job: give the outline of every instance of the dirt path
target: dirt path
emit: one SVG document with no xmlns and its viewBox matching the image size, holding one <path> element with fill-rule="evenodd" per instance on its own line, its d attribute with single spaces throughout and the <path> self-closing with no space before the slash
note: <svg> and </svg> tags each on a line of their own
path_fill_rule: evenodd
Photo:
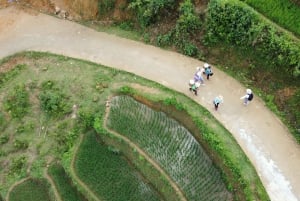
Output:
<svg viewBox="0 0 300 201">
<path fill-rule="evenodd" d="M 232 78 L 217 69 L 213 69 L 215 74 L 210 81 L 207 81 L 205 86 L 201 86 L 198 97 L 192 96 L 188 90 L 187 83 L 195 71 L 195 67 L 204 63 L 176 53 L 167 51 L 140 43 L 97 32 L 80 25 L 41 14 L 35 15 L 23 12 L 13 8 L 0 9 L 0 58 L 25 50 L 47 51 L 88 60 L 131 72 L 155 81 L 173 89 L 188 95 L 193 99 L 208 109 L 231 132 L 254 165 L 262 180 L 272 201 L 295 201 L 300 200 L 300 147 L 291 136 L 286 128 L 277 117 L 270 112 L 256 94 L 254 101 L 248 107 L 243 106 L 239 97 L 244 96 L 245 88 Z M 211 102 L 217 94 L 223 94 L 225 102 L 218 112 L 214 111 Z"/>
</svg>

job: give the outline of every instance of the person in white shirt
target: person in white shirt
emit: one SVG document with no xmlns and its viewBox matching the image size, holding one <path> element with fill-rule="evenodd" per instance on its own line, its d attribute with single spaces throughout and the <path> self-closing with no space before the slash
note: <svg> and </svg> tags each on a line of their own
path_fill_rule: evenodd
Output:
<svg viewBox="0 0 300 201">
<path fill-rule="evenodd" d="M 249 101 L 252 101 L 253 97 L 254 97 L 251 89 L 246 89 L 246 95 L 242 96 L 243 97 L 239 98 L 244 100 L 244 105 L 248 105 Z"/>
</svg>

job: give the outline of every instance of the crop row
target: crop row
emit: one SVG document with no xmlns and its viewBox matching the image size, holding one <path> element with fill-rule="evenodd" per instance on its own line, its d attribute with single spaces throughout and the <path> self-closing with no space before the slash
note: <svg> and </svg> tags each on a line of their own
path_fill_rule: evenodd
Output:
<svg viewBox="0 0 300 201">
<path fill-rule="evenodd" d="M 219 173 L 199 143 L 195 139 L 191 133 L 177 122 L 161 112 L 157 112 L 127 96 L 116 96 L 111 101 L 110 111 L 107 123 L 109 128 L 116 131 L 125 136 L 145 150 L 149 155 L 159 163 L 184 192 L 189 200 L 203 200 L 207 201 L 216 199 L 227 200 L 231 200 L 231 194 L 227 191 Z"/>
<path fill-rule="evenodd" d="M 101 199 L 113 201 L 127 200 L 128 201 L 153 201 L 160 200 L 157 194 L 148 184 L 144 182 L 140 174 L 130 166 L 123 156 L 112 148 L 106 146 L 101 140 L 96 138 L 95 134 L 88 132 L 79 148 L 77 155 L 76 154 L 75 170 L 79 178 Z"/>
</svg>

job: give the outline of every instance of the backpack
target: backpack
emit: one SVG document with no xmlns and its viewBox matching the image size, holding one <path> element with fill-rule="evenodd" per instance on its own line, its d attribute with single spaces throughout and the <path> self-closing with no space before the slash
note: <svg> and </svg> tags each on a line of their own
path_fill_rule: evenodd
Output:
<svg viewBox="0 0 300 201">
<path fill-rule="evenodd" d="M 252 92 L 251 94 L 249 94 L 248 100 L 251 101 L 252 100 L 254 96 Z"/>
</svg>

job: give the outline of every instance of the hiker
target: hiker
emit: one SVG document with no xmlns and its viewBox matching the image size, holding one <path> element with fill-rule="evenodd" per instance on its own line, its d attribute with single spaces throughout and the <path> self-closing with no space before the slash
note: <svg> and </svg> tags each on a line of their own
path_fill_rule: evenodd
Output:
<svg viewBox="0 0 300 201">
<path fill-rule="evenodd" d="M 252 100 L 254 96 L 251 89 L 246 89 L 246 95 L 243 96 L 239 99 L 244 99 L 244 105 L 248 105 L 249 101 L 253 101 Z"/>
<path fill-rule="evenodd" d="M 194 76 L 194 81 L 197 82 L 201 82 L 199 83 L 204 84 L 204 80 L 202 76 L 202 75 L 204 72 L 205 71 L 204 68 L 198 67 L 195 69 L 197 70 Z"/>
<path fill-rule="evenodd" d="M 216 112 L 218 110 L 219 104 L 223 103 L 223 97 L 224 96 L 221 95 L 217 96 L 213 101 Z"/>
<path fill-rule="evenodd" d="M 209 79 L 209 77 L 213 75 L 212 69 L 210 65 L 208 63 L 204 63 L 204 69 L 205 69 L 204 73 L 206 74 L 207 78 L 208 81 Z"/>
<path fill-rule="evenodd" d="M 197 97 L 197 92 L 200 85 L 200 83 L 198 82 L 193 81 L 195 80 L 190 80 L 189 84 L 190 86 L 189 90 L 194 92 L 194 93 Z"/>
</svg>

